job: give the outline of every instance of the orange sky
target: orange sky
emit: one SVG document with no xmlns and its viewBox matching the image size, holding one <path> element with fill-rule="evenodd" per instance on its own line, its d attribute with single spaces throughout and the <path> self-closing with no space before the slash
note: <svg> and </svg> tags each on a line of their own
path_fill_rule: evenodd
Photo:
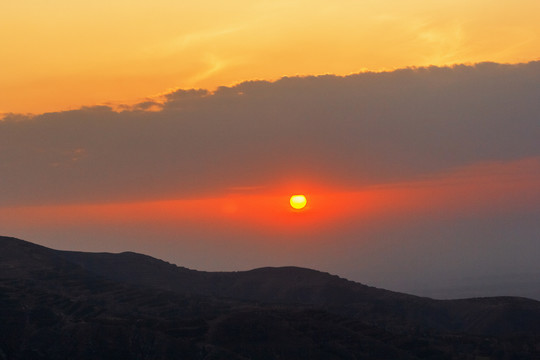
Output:
<svg viewBox="0 0 540 360">
<path fill-rule="evenodd" d="M 66 0 L 22 0 L 0 2 L 0 112 L 37 113 L 78 108 L 83 105 L 132 103 L 179 88 L 201 87 L 210 89 L 252 79 L 276 79 L 283 76 L 331 73 L 341 75 L 369 70 L 374 71 L 404 67 L 490 61 L 515 63 L 537 59 L 540 52 L 540 2 L 535 0 L 495 1 L 484 0 L 466 1 L 393 0 L 335 1 L 214 1 L 180 2 L 171 0 L 141 1 L 107 1 L 77 2 Z"/>
<path fill-rule="evenodd" d="M 92 224 L 99 227 L 109 223 L 118 226 L 128 226 L 135 223 L 151 226 L 169 226 L 181 228 L 185 223 L 204 227 L 212 224 L 218 234 L 220 228 L 235 227 L 247 229 L 251 231 L 277 235 L 287 233 L 316 233 L 324 228 L 335 228 L 349 221 L 367 225 L 380 221 L 390 222 L 398 218 L 432 217 L 448 219 L 458 216 L 482 216 L 535 208 L 540 202 L 540 158 L 503 163 L 485 163 L 463 168 L 432 179 L 371 187 L 358 191 L 341 191 L 320 185 L 307 184 L 303 188 L 308 199 L 308 205 L 302 211 L 294 210 L 289 206 L 290 187 L 284 187 L 271 190 L 239 190 L 219 197 L 143 202 L 20 207 L 0 208 L 0 214 L 4 224 L 26 223 L 31 218 L 34 225 L 48 226 L 77 226 Z"/>
</svg>

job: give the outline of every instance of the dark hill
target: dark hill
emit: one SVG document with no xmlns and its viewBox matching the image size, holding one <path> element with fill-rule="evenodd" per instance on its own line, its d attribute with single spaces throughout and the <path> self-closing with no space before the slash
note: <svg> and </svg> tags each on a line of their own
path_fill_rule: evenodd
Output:
<svg viewBox="0 0 540 360">
<path fill-rule="evenodd" d="M 243 272 L 201 272 L 180 267 L 143 255 L 132 253 L 111 254 L 57 251 L 13 238 L 0 237 L 0 359 L 106 359 L 111 358 L 156 359 L 300 359 L 473 359 L 481 357 L 489 359 L 540 358 L 540 302 L 520 298 L 493 298 L 439 301 L 373 288 L 325 273 L 296 267 L 264 268 Z"/>
<path fill-rule="evenodd" d="M 336 276 L 314 270 L 296 267 L 269 267 L 239 272 L 206 272 L 187 269 L 144 255 L 128 252 L 118 254 L 73 252 L 63 251 L 56 254 L 71 262 L 77 264 L 85 269 L 108 278 L 135 285 L 152 287 L 185 293 L 216 296 L 263 302 L 313 304 L 350 304 L 360 297 L 410 299 L 415 298 L 414 296 L 396 293 L 367 286 L 340 278 Z"/>
<path fill-rule="evenodd" d="M 103 253 L 57 252 L 58 255 L 94 273 L 113 280 L 134 285 L 173 291 L 177 293 L 208 296 L 261 303 L 296 305 L 313 305 L 346 316 L 361 317 L 363 321 L 385 326 L 418 327 L 447 331 L 464 331 L 480 334 L 512 334 L 516 332 L 540 332 L 540 303 L 529 299 L 506 297 L 464 300 L 442 301 L 394 292 L 368 286 L 314 270 L 296 267 L 262 268 L 239 272 L 202 272 L 181 267 L 144 255 L 128 252 L 117 254 Z"/>
</svg>

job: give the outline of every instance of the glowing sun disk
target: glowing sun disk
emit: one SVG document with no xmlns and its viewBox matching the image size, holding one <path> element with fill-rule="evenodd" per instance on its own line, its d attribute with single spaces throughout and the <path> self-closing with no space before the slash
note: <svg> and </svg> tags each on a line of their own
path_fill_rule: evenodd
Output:
<svg viewBox="0 0 540 360">
<path fill-rule="evenodd" d="M 292 195 L 290 199 L 290 204 L 292 208 L 297 209 L 301 209 L 305 207 L 307 202 L 307 200 L 305 196 L 303 195 Z"/>
</svg>

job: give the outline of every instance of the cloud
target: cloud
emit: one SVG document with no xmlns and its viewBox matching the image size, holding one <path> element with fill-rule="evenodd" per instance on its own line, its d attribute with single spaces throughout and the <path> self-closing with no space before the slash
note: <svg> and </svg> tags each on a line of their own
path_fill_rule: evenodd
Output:
<svg viewBox="0 0 540 360">
<path fill-rule="evenodd" d="M 205 90 L 180 90 L 166 95 L 161 111 L 143 111 L 157 104 L 146 102 L 120 113 L 108 107 L 93 107 L 36 116 L 8 115 L 0 122 L 0 204 L 13 205 L 164 199 L 206 196 L 223 193 L 234 187 L 274 186 L 287 181 L 311 181 L 338 188 L 360 189 L 366 186 L 427 178 L 476 163 L 512 161 L 540 156 L 540 102 L 540 61 L 525 64 L 509 65 L 486 63 L 469 66 L 414 68 L 382 73 L 365 73 L 343 77 L 331 76 L 283 78 L 275 82 L 252 81 L 218 89 L 212 93 Z"/>
</svg>

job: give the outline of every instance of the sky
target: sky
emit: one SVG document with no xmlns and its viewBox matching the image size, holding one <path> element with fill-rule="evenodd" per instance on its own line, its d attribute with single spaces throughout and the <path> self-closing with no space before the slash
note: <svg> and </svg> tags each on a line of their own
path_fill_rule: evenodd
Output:
<svg viewBox="0 0 540 360">
<path fill-rule="evenodd" d="M 536 1 L 290 1 L 249 1 L 184 3 L 175 1 L 131 2 L 24 1 L 0 3 L 0 217 L 0 232 L 54 248 L 87 251 L 138 251 L 192 269 L 217 271 L 246 270 L 258 267 L 293 265 L 318 269 L 375 286 L 421 294 L 443 294 L 444 286 L 469 286 L 495 280 L 491 294 L 507 290 L 497 279 L 531 288 L 530 278 L 540 278 L 540 223 L 540 4 Z M 304 210 L 292 210 L 288 197 L 305 193 L 309 203 Z"/>
<path fill-rule="evenodd" d="M 0 1 L 0 113 L 38 113 L 71 109 L 99 104 L 121 105 L 139 102 L 148 97 L 157 97 L 176 89 L 202 88 L 212 90 L 220 86 L 231 86 L 247 80 L 276 80 L 284 76 L 333 74 L 344 75 L 366 71 L 382 71 L 414 66 L 447 65 L 488 61 L 507 63 L 525 62 L 537 59 L 540 52 L 540 3 L 535 0 L 408 0 L 338 0 L 334 1 L 308 0 L 276 0 L 186 1 L 166 0 L 144 1 L 138 0 L 90 1 L 56 0 Z"/>
</svg>

